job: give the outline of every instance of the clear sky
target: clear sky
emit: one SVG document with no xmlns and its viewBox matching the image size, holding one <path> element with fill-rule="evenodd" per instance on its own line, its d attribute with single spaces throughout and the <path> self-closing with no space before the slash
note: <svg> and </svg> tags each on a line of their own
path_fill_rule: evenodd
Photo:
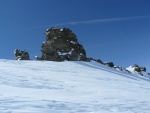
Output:
<svg viewBox="0 0 150 113">
<path fill-rule="evenodd" d="M 149 51 L 150 47 L 150 1 L 148 0 L 0 0 L 0 58 L 5 59 L 15 59 L 13 53 L 16 48 L 28 51 L 32 60 L 35 55 L 41 56 L 41 51 L 40 53 L 42 42 L 46 40 L 44 33 L 46 29 L 54 26 L 62 28 L 67 27 L 71 29 L 77 36 L 78 40 L 82 43 L 87 52 L 87 56 L 100 59 L 105 62 L 112 61 L 116 65 L 127 67 L 136 63 L 147 68 L 150 73 L 150 55 Z"/>
</svg>

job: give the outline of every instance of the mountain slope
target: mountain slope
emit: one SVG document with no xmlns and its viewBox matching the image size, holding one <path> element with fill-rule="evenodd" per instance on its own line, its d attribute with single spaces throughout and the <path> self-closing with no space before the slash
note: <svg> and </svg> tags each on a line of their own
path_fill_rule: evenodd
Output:
<svg viewBox="0 0 150 113">
<path fill-rule="evenodd" d="M 140 76 L 133 74 L 127 74 L 123 72 L 110 68 L 95 62 L 67 62 L 69 61 L 61 62 L 35 61 L 22 61 L 4 60 L 0 60 L 0 113 L 121 113 L 150 113 L 150 97 L 149 99 L 150 91 L 150 81 L 148 77 Z"/>
</svg>

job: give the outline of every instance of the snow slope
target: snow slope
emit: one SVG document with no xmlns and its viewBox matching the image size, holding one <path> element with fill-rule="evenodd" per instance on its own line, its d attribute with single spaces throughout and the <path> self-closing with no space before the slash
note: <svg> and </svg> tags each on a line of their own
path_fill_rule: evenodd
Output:
<svg viewBox="0 0 150 113">
<path fill-rule="evenodd" d="M 0 113 L 150 113 L 150 81 L 149 77 L 134 75 L 136 74 L 127 74 L 123 72 L 110 68 L 95 62 L 71 62 L 67 61 L 63 62 L 34 61 L 22 61 L 4 60 L 0 60 Z"/>
</svg>

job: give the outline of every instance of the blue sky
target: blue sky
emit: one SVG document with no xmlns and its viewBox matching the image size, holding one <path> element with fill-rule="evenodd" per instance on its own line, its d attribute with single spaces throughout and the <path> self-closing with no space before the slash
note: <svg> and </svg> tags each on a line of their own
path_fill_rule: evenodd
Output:
<svg viewBox="0 0 150 113">
<path fill-rule="evenodd" d="M 127 67 L 136 63 L 147 68 L 150 73 L 150 55 L 149 51 L 150 33 L 150 0 L 0 0 L 0 16 L 1 14 L 0 23 L 0 58 L 5 59 L 15 59 L 13 53 L 16 48 L 25 50 L 29 52 L 31 59 L 34 59 L 34 55 L 41 56 L 41 51 L 40 53 L 42 43 L 45 39 L 44 31 L 48 28 L 55 26 L 61 28 L 68 27 L 77 35 L 79 42 L 81 42 L 86 50 L 87 56 L 100 59 L 105 62 L 109 61 L 113 61 L 115 65 L 120 65 L 124 67 Z"/>
</svg>

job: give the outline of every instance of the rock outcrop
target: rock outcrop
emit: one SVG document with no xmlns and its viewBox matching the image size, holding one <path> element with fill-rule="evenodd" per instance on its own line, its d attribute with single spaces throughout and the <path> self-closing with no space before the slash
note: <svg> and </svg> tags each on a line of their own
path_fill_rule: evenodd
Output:
<svg viewBox="0 0 150 113">
<path fill-rule="evenodd" d="M 92 60 L 102 64 L 104 63 L 99 59 L 97 58 L 98 59 L 91 58 L 93 57 L 88 57 L 88 61 L 91 61 Z"/>
<path fill-rule="evenodd" d="M 51 29 L 47 29 L 45 33 L 46 37 L 46 41 L 42 43 L 42 48 L 41 53 L 42 51 L 42 56 L 39 58 L 37 57 L 38 60 L 42 60 L 55 61 L 62 61 L 66 60 L 75 61 L 87 61 L 86 54 L 86 52 L 82 45 L 82 44 L 79 43 L 76 36 L 70 29 L 66 28 L 61 29 L 59 28 L 49 28 Z"/>
<path fill-rule="evenodd" d="M 14 51 L 14 55 L 17 61 L 18 60 L 30 60 L 30 58 L 28 52 L 24 50 L 20 50 L 16 49 Z"/>
<path fill-rule="evenodd" d="M 144 67 L 139 66 L 136 64 L 135 64 L 131 67 L 135 70 L 134 71 L 141 75 L 144 75 L 141 73 L 143 72 L 141 71 L 146 72 L 146 68 Z"/>
<path fill-rule="evenodd" d="M 118 70 L 123 71 L 123 68 L 120 66 L 114 66 L 114 69 Z"/>
<path fill-rule="evenodd" d="M 149 77 L 149 73 L 146 72 L 146 68 L 138 65 L 136 64 L 132 65 L 134 66 L 130 66 L 127 68 L 125 68 L 131 72 L 131 73 L 140 75 L 145 76 L 147 76 L 148 75 Z"/>
<path fill-rule="evenodd" d="M 103 64 L 108 66 L 109 67 L 114 67 L 114 63 L 112 62 L 104 62 Z"/>
</svg>

